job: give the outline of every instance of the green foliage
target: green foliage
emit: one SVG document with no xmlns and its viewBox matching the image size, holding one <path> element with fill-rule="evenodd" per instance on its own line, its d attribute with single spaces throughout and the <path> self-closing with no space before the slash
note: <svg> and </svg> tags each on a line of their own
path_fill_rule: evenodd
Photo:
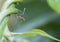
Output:
<svg viewBox="0 0 60 42">
<path fill-rule="evenodd" d="M 24 1 L 23 0 L 11 0 L 10 1 L 8 0 L 6 2 L 3 7 L 1 13 L 0 13 L 1 15 L 0 15 L 0 40 L 1 40 L 1 42 L 3 42 L 1 39 L 4 37 L 5 37 L 6 34 L 11 35 L 12 38 L 12 34 L 16 35 L 14 33 L 11 34 L 11 32 L 8 30 L 9 32 L 7 34 L 6 27 L 8 27 L 8 20 L 9 20 L 10 15 L 12 15 L 12 14 L 17 14 L 21 7 L 19 7 L 20 5 L 17 6 L 17 4 L 19 4 Z M 30 13 L 31 11 L 29 11 L 29 15 L 30 17 L 27 17 L 28 21 L 26 22 L 26 25 L 23 23 L 24 25 L 22 25 L 23 27 L 22 28 L 24 27 L 25 29 L 26 27 L 24 27 L 25 26 L 29 27 L 30 26 L 30 28 L 34 28 L 37 27 L 38 25 L 40 25 L 41 22 L 40 22 L 40 15 L 39 15 L 42 12 L 42 10 L 44 10 L 44 12 L 46 12 L 44 9 L 45 9 L 45 7 L 44 8 L 38 5 L 40 5 L 40 2 L 36 0 L 34 1 L 34 4 L 32 0 L 31 3 L 26 2 L 29 4 L 28 6 L 26 6 L 25 2 L 22 4 L 25 5 L 24 8 L 26 7 L 27 9 L 29 9 L 29 7 L 31 8 L 31 7 L 34 7 L 32 8 L 32 13 L 34 13 L 34 14 L 32 14 Z M 56 40 L 56 41 L 60 41 L 60 40 L 48 34 L 49 34 L 42 30 L 39 30 L 39 29 L 33 29 L 32 31 L 29 32 L 26 32 L 26 33 L 19 33 L 18 35 L 22 35 L 22 36 L 30 36 L 31 37 L 31 36 L 37 36 L 40 35 L 41 36 L 47 37 L 51 39 Z M 56 1 L 56 0 L 47 0 L 50 6 L 52 7 L 55 11 L 57 11 L 58 13 L 60 13 L 60 8 L 59 7 L 60 7 L 59 3 L 60 1 L 58 0 Z M 21 42 L 29 42 L 26 40 L 22 39 Z M 48 19 L 45 19 L 46 17 L 44 19 L 43 21 Z M 32 22 L 32 24 L 31 25 L 27 25 L 30 24 Z M 10 40 L 9 37 L 7 39 Z M 29 6 L 31 4 L 31 6 Z M 46 7 L 48 6 L 46 5 Z M 39 6 L 38 8 L 37 6 Z M 49 18 L 50 20 L 51 18 Z M 6 31 L 6 33 L 4 33 Z M 43 13 L 46 14 L 46 13 Z M 50 15 L 48 17 L 50 16 L 51 17 Z M 46 3 L 44 2 L 46 4 Z M 43 5 L 43 3 L 42 4 Z M 47 11 L 49 11 L 47 10 Z M 39 13 L 37 14 L 37 13 Z M 33 18 L 31 19 L 31 18 Z M 30 21 L 30 20 L 32 20 Z M 26 0 L 27 1 L 27 0 Z M 32 3 L 32 4 L 31 3 Z M 37 5 L 37 6 L 36 6 Z M 17 7 L 16 7 L 17 6 Z M 34 11 L 33 11 L 34 10 Z M 37 11 L 38 10 L 38 11 Z M 37 11 L 37 12 L 36 11 Z M 36 13 L 35 13 L 36 12 Z M 3 15 L 2 14 L 3 14 Z M 35 16 L 34 16 L 35 15 Z M 47 22 L 47 21 L 46 21 Z M 16 33 L 17 34 L 17 33 Z M 6 38 L 5 38 L 6 39 Z"/>
<path fill-rule="evenodd" d="M 45 31 L 37 29 L 35 29 L 29 32 L 21 34 L 24 36 L 38 36 L 36 35 L 44 36 L 57 41 L 60 41 L 59 39 L 57 39 L 54 37 L 45 32 Z"/>
<path fill-rule="evenodd" d="M 24 39 L 20 39 L 20 42 L 30 42 L 28 40 Z"/>
<path fill-rule="evenodd" d="M 8 30 L 6 31 L 6 29 L 8 29 L 8 20 L 9 20 L 9 16 L 10 14 L 16 14 L 18 12 L 18 9 L 15 7 L 14 3 L 17 3 L 18 2 L 20 3 L 20 0 L 7 0 L 2 9 L 1 13 L 0 13 L 0 41 L 3 42 L 2 39 L 5 36 L 5 34 L 8 34 L 3 32 L 4 32 L 10 31 Z M 13 3 L 11 4 L 11 3 Z M 8 2 L 9 2 L 9 3 Z M 8 33 L 9 33 L 9 32 Z"/>
<path fill-rule="evenodd" d="M 48 3 L 52 9 L 53 9 L 60 14 L 60 0 L 47 0 Z"/>
</svg>

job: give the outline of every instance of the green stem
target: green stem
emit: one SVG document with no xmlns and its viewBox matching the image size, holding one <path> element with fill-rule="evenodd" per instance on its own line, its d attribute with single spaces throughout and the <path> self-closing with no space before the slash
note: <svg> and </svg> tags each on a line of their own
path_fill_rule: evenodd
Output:
<svg viewBox="0 0 60 42">
<path fill-rule="evenodd" d="M 5 17 L 10 14 L 16 14 L 18 11 L 19 10 L 13 7 L 15 5 L 11 5 L 11 7 L 10 8 L 5 10 L 0 13 L 0 24 L 1 24 Z M 13 9 L 13 10 L 12 11 L 12 9 Z"/>
<path fill-rule="evenodd" d="M 11 6 L 9 5 L 16 3 L 20 3 L 24 1 L 22 0 L 6 0 L 6 1 L 3 6 L 2 9 L 2 11 L 5 10 Z"/>
<path fill-rule="evenodd" d="M 8 15 L 7 18 L 6 16 L 0 25 L 0 41 L 2 39 L 4 32 L 6 28 L 5 27 L 7 26 L 9 17 Z"/>
<path fill-rule="evenodd" d="M 1 41 L 5 34 L 6 29 L 7 29 L 9 28 L 5 28 L 8 27 L 9 14 L 14 14 L 18 12 L 18 8 L 17 10 L 14 3 L 19 3 L 23 0 L 7 0 L 3 7 L 1 12 L 0 15 L 0 41 L 3 42 Z M 6 31 L 6 33 L 7 33 L 7 32 Z"/>
<path fill-rule="evenodd" d="M 8 13 L 8 10 L 6 10 L 0 13 L 0 26 L 2 22 L 2 21 Z"/>
</svg>

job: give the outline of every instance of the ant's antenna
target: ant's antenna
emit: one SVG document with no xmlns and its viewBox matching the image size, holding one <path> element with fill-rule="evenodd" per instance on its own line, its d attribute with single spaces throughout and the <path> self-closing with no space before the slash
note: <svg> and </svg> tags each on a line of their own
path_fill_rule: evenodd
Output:
<svg viewBox="0 0 60 42">
<path fill-rule="evenodd" d="M 24 14 L 26 10 L 26 8 L 24 8 L 22 15 L 24 15 Z"/>
<path fill-rule="evenodd" d="M 24 8 L 24 11 L 23 9 L 22 14 L 19 15 L 24 15 L 24 14 L 26 10 L 26 8 Z"/>
</svg>

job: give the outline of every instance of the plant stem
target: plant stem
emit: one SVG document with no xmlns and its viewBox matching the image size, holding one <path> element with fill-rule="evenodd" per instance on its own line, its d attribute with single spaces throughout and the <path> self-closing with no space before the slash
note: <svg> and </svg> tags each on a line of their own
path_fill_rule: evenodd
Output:
<svg viewBox="0 0 60 42">
<path fill-rule="evenodd" d="M 1 24 L 3 19 L 5 19 L 5 17 L 8 13 L 8 10 L 6 10 L 0 13 L 0 24 Z M 7 18 L 7 17 L 6 16 L 6 18 Z"/>
<path fill-rule="evenodd" d="M 6 28 L 5 27 L 7 26 L 9 17 L 8 15 L 7 18 L 6 16 L 0 25 L 0 41 L 2 39 L 4 32 Z"/>
<path fill-rule="evenodd" d="M 6 33 L 6 29 L 9 29 L 8 28 L 8 26 L 9 14 L 14 14 L 18 12 L 18 9 L 16 8 L 14 3 L 19 3 L 23 0 L 7 0 L 4 5 L 3 4 L 2 10 L 0 14 L 0 41 L 3 42 L 2 39 L 7 32 Z M 9 32 L 8 33 L 9 35 Z M 7 31 L 8 31 L 8 30 L 7 30 Z"/>
</svg>

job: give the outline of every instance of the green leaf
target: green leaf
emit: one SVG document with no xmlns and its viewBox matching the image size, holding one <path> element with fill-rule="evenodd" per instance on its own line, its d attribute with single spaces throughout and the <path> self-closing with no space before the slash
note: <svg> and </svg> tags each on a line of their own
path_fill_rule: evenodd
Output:
<svg viewBox="0 0 60 42">
<path fill-rule="evenodd" d="M 28 40 L 24 39 L 20 39 L 20 42 L 30 42 Z"/>
<path fill-rule="evenodd" d="M 60 0 L 47 0 L 47 1 L 51 8 L 55 10 L 56 12 L 60 13 Z"/>
<path fill-rule="evenodd" d="M 21 2 L 24 0 L 10 0 L 13 2 L 18 2 L 16 3 Z"/>
<path fill-rule="evenodd" d="M 38 36 L 36 35 L 44 36 L 57 41 L 60 41 L 60 40 L 50 35 L 44 31 L 43 30 L 35 29 L 29 32 L 21 34 L 24 36 Z"/>
<path fill-rule="evenodd" d="M 18 4 L 23 2 L 23 0 L 10 0 L 10 4 L 9 2 L 8 6 L 9 9 L 10 5 L 17 3 L 18 3 Z M 9 1 L 6 2 L 8 3 Z"/>
<path fill-rule="evenodd" d="M 9 12 L 8 15 L 11 14 L 17 14 L 19 10 L 16 8 L 14 4 L 13 4 L 8 7 L 10 8 L 7 8 L 8 12 Z"/>
<path fill-rule="evenodd" d="M 15 3 L 20 3 L 24 1 L 22 0 L 6 0 L 6 1 L 3 6 L 2 9 L 2 11 L 8 9 L 6 8 L 11 7 L 9 6 Z"/>
<path fill-rule="evenodd" d="M 36 36 L 37 34 L 33 32 L 26 32 L 28 33 L 23 33 L 22 36 Z"/>
</svg>

